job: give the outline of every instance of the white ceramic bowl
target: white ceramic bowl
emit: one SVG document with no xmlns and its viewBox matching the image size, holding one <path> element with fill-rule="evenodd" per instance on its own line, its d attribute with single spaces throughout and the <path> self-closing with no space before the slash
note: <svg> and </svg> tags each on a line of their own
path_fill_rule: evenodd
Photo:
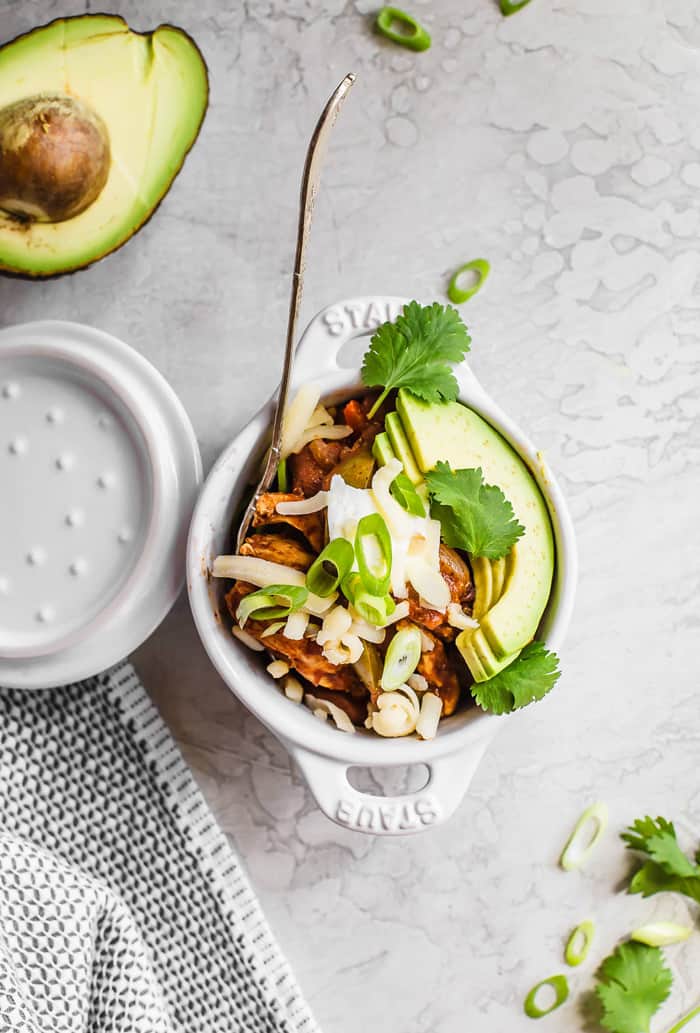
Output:
<svg viewBox="0 0 700 1033">
<path fill-rule="evenodd" d="M 508 718 L 487 715 L 475 707 L 465 709 L 442 722 L 437 737 L 428 743 L 415 738 L 385 739 L 360 731 L 351 735 L 315 718 L 310 710 L 287 700 L 265 670 L 261 654 L 249 650 L 234 638 L 223 598 L 225 585 L 208 574 L 215 555 L 232 551 L 234 518 L 246 488 L 255 477 L 271 424 L 272 401 L 268 402 L 225 450 L 207 478 L 193 517 L 187 551 L 187 577 L 192 612 L 204 646 L 223 679 L 247 707 L 280 739 L 299 765 L 321 809 L 329 818 L 348 827 L 373 834 L 398 835 L 421 831 L 446 820 L 458 806 L 489 743 L 505 720 L 518 720 L 517 713 Z M 310 323 L 298 347 L 291 391 L 309 379 L 321 381 L 323 396 L 349 397 L 360 385 L 357 371 L 370 334 L 379 323 L 396 317 L 407 299 L 383 296 L 355 298 L 323 309 Z M 465 362 L 456 371 L 461 399 L 497 428 L 527 462 L 548 503 L 556 541 L 556 565 L 553 589 L 539 635 L 554 650 L 561 644 L 572 614 L 577 574 L 577 556 L 572 522 L 556 480 L 531 442 L 486 394 Z M 348 782 L 349 766 L 387 766 L 422 764 L 429 768 L 429 781 L 418 793 L 389 798 L 361 793 Z"/>
</svg>

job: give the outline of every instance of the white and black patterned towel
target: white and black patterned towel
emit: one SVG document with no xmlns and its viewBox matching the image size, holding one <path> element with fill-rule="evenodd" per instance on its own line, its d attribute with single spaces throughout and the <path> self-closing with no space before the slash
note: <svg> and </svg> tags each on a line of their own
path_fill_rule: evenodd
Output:
<svg viewBox="0 0 700 1033">
<path fill-rule="evenodd" d="M 16 1033 L 317 1033 L 317 1028 L 266 923 L 241 865 L 215 822 L 180 753 L 131 667 L 124 663 L 101 676 L 66 688 L 32 693 L 0 688 L 0 1030 Z"/>
</svg>

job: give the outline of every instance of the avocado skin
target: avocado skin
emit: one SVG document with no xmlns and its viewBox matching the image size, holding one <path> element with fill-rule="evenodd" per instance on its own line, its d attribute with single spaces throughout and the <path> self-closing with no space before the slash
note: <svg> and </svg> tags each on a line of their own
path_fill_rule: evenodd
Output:
<svg viewBox="0 0 700 1033">
<path fill-rule="evenodd" d="M 131 29 L 123 17 L 107 12 L 95 11 L 93 12 L 59 17 L 16 36 L 0 45 L 0 56 L 4 49 L 52 27 L 61 22 L 68 23 L 92 18 L 96 19 L 109 18 L 122 23 L 126 29 L 134 35 L 150 39 L 161 29 L 173 30 L 186 39 L 198 53 L 205 79 L 205 90 L 202 114 L 195 132 L 182 154 L 179 162 L 173 170 L 161 194 L 153 206 L 143 218 L 135 224 L 118 243 L 82 261 L 74 263 L 67 267 L 46 272 L 18 268 L 5 264 L 0 257 L 0 275 L 8 278 L 29 281 L 39 281 L 52 279 L 76 273 L 93 265 L 110 254 L 120 249 L 141 229 L 149 222 L 160 206 L 182 168 L 187 156 L 197 140 L 208 108 L 210 93 L 209 69 L 198 45 L 192 36 L 182 28 L 169 22 L 163 22 L 154 30 L 147 32 L 139 32 Z M 17 220 L 18 232 L 22 232 L 22 220 Z"/>
</svg>

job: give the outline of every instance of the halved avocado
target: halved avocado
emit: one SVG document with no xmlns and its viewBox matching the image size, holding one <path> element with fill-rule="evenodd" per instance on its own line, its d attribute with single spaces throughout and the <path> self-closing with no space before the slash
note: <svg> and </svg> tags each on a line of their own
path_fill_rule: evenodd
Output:
<svg viewBox="0 0 700 1033">
<path fill-rule="evenodd" d="M 84 267 L 119 247 L 146 222 L 171 185 L 198 133 L 208 104 L 208 70 L 194 41 L 180 29 L 164 24 L 149 34 L 134 33 L 121 17 L 109 15 L 88 15 L 56 20 L 20 37 L 0 48 L 0 271 L 42 278 Z"/>
</svg>

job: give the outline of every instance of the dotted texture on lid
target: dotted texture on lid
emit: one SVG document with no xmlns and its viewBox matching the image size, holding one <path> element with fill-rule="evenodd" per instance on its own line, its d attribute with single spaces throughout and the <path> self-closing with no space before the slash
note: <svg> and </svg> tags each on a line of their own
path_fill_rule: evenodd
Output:
<svg viewBox="0 0 700 1033">
<path fill-rule="evenodd" d="M 0 516 L 0 654 L 35 653 L 53 648 L 91 620 L 115 598 L 142 551 L 151 507 L 150 471 L 146 447 L 128 412 L 104 384 L 81 377 L 73 364 L 58 361 L 48 364 L 39 357 L 0 356 L 0 482 L 7 489 Z"/>
<path fill-rule="evenodd" d="M 201 463 L 194 433 L 183 408 L 165 380 L 143 357 L 113 336 L 79 324 L 48 321 L 0 329 L 0 684 L 22 688 L 42 688 L 74 681 L 96 673 L 128 655 L 154 630 L 176 600 L 184 579 L 184 546 L 191 512 L 201 479 Z"/>
</svg>

